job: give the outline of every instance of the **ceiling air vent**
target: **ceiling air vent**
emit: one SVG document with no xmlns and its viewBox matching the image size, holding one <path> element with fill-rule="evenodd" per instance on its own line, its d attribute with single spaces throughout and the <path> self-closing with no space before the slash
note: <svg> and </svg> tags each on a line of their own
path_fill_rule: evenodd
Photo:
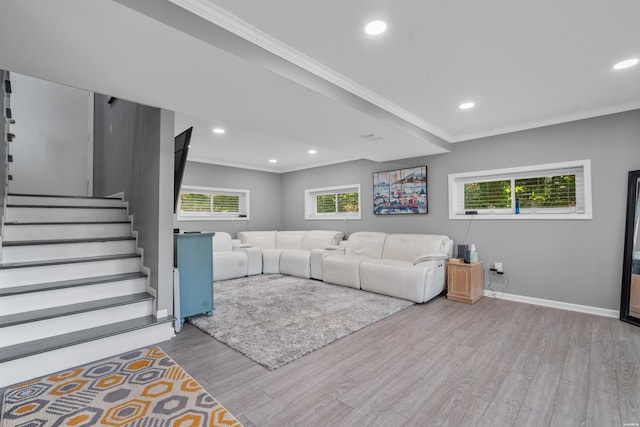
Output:
<svg viewBox="0 0 640 427">
<path fill-rule="evenodd" d="M 365 139 L 371 141 L 379 141 L 383 139 L 383 137 L 371 133 L 369 134 L 361 135 L 360 137 L 361 139 Z"/>
</svg>

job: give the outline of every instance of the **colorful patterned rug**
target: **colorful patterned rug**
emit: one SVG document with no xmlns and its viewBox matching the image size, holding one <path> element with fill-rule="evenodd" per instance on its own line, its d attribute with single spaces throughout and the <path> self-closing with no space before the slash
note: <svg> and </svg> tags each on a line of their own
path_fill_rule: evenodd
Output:
<svg viewBox="0 0 640 427">
<path fill-rule="evenodd" d="M 23 427 L 57 426 L 80 427 L 96 425 L 139 427 L 149 427 L 242 426 L 235 418 L 177 364 L 157 346 L 135 351 L 7 388 L 3 396 L 0 427 L 19 426 Z"/>
</svg>

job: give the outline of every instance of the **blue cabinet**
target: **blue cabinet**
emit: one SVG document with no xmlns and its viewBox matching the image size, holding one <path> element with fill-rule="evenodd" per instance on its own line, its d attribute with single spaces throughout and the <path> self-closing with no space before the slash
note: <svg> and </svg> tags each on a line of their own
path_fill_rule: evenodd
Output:
<svg viewBox="0 0 640 427">
<path fill-rule="evenodd" d="M 183 234 L 174 234 L 174 265 L 178 270 L 179 289 L 180 323 L 182 324 L 185 318 L 198 314 L 205 314 L 211 317 L 214 306 L 213 273 L 213 259 L 212 238 L 215 233 L 187 233 Z"/>
</svg>

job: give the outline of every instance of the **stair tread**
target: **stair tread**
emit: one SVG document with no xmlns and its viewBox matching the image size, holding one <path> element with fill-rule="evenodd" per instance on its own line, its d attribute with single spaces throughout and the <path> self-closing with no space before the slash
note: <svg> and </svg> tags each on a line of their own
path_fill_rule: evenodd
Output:
<svg viewBox="0 0 640 427">
<path fill-rule="evenodd" d="M 140 254 L 132 253 L 122 254 L 87 257 L 61 259 L 38 261 L 34 261 L 0 264 L 0 270 L 8 269 L 23 268 L 46 266 L 89 262 L 100 261 L 104 261 L 129 258 L 140 257 Z"/>
<path fill-rule="evenodd" d="M 0 288 L 0 297 L 17 295 L 36 292 L 40 292 L 67 288 L 97 284 L 120 281 L 148 277 L 144 272 L 134 272 L 132 273 L 128 273 L 111 275 L 69 280 L 28 285 Z"/>
<path fill-rule="evenodd" d="M 63 348 L 96 340 L 169 322 L 175 319 L 172 317 L 157 318 L 151 315 L 125 321 L 55 336 L 51 337 L 4 347 L 0 347 L 0 363 Z"/>
<path fill-rule="evenodd" d="M 41 240 L 12 241 L 4 241 L 2 244 L 3 247 L 23 246 L 39 245 L 62 244 L 84 243 L 103 242 L 121 241 L 130 240 L 135 240 L 135 238 L 131 236 L 124 236 L 120 237 L 101 237 L 93 238 L 71 239 L 63 239 Z"/>
<path fill-rule="evenodd" d="M 104 197 L 82 196 L 60 195 L 31 194 L 19 193 L 8 193 L 7 196 L 30 197 L 56 198 L 86 199 L 107 200 L 123 200 L 118 197 Z"/>
<path fill-rule="evenodd" d="M 130 224 L 130 221 L 127 220 L 123 221 L 103 221 L 98 220 L 94 221 L 86 221 L 64 222 L 23 222 L 9 221 L 5 221 L 5 226 L 11 226 L 34 225 L 68 225 L 91 224 Z"/>
<path fill-rule="evenodd" d="M 145 292 L 90 301 L 25 312 L 2 316 L 0 316 L 0 328 L 25 323 L 38 321 L 60 317 L 113 307 L 136 303 L 144 301 L 153 300 L 153 296 Z"/>
<path fill-rule="evenodd" d="M 74 209 L 108 209 L 112 210 L 114 209 L 125 210 L 126 208 L 122 206 L 101 206 L 79 205 L 35 205 L 13 204 L 7 204 L 6 208 L 26 208 L 37 209 L 44 208 L 46 209 L 51 208 Z"/>
</svg>

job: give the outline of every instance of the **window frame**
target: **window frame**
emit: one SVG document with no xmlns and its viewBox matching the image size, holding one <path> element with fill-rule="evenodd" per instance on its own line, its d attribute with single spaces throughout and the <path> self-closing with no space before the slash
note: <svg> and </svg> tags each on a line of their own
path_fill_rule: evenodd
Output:
<svg viewBox="0 0 640 427">
<path fill-rule="evenodd" d="M 305 189 L 305 220 L 361 220 L 362 204 L 361 184 L 352 184 L 350 185 L 346 185 L 309 189 Z M 333 194 L 340 194 L 351 193 L 356 191 L 358 195 L 358 212 L 345 212 L 323 213 L 317 213 L 316 197 L 320 195 Z"/>
<path fill-rule="evenodd" d="M 593 220 L 592 202 L 591 159 L 517 167 L 451 174 L 448 175 L 449 215 L 449 219 L 469 219 L 472 215 L 457 211 L 461 197 L 464 204 L 464 183 L 476 181 L 511 180 L 521 179 L 525 175 L 534 175 L 539 172 L 541 177 L 551 171 L 556 172 L 560 170 L 581 169 L 582 173 L 583 192 L 580 196 L 584 201 L 584 212 L 573 212 L 567 208 L 521 208 L 519 214 L 515 214 L 513 208 L 494 209 L 492 213 L 489 209 L 478 209 L 478 214 L 473 214 L 473 218 L 485 220 L 521 219 L 582 220 Z M 515 200 L 515 194 L 512 186 L 512 200 Z M 578 188 L 576 188 L 576 198 L 578 198 Z"/>
<path fill-rule="evenodd" d="M 201 213 L 185 213 L 181 212 L 181 197 L 179 197 L 177 211 L 177 221 L 218 221 L 222 220 L 233 221 L 248 221 L 250 218 L 250 191 L 246 189 L 235 189 L 184 185 L 180 188 L 180 196 L 184 193 L 199 193 L 212 195 L 237 195 L 245 200 L 246 214 L 240 213 L 217 213 L 213 212 Z"/>
</svg>

